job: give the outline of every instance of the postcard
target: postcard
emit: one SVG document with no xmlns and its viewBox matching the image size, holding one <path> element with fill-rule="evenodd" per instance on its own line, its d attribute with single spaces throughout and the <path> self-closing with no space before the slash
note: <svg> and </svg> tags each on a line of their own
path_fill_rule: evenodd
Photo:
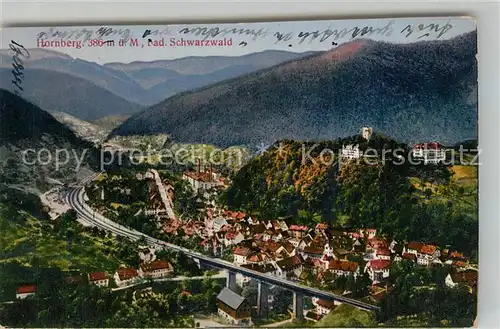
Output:
<svg viewBox="0 0 500 329">
<path fill-rule="evenodd" d="M 172 25 L 11 27 L 1 29 L 0 66 L 0 324 L 9 327 L 139 327 L 143 328 L 274 327 L 471 327 L 477 316 L 478 250 L 478 77 L 476 22 L 472 17 L 408 18 Z"/>
</svg>

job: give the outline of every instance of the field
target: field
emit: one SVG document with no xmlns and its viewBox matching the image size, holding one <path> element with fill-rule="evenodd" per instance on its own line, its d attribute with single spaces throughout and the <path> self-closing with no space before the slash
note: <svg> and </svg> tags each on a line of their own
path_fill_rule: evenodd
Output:
<svg viewBox="0 0 500 329">
<path fill-rule="evenodd" d="M 210 162 L 215 165 L 224 164 L 230 167 L 240 167 L 249 158 L 250 154 L 249 150 L 244 147 L 232 147 L 225 149 L 220 149 L 212 145 L 206 144 L 179 144 L 172 144 L 166 149 L 162 149 L 157 152 L 152 151 L 149 155 L 144 155 L 136 156 L 137 160 L 142 163 L 147 163 L 152 165 L 156 165 L 160 163 L 164 163 L 168 164 L 174 161 L 178 164 L 195 165 L 200 158 L 204 162 Z"/>
<path fill-rule="evenodd" d="M 466 187 L 473 187 L 477 186 L 478 176 L 477 166 L 456 165 L 451 167 L 450 171 L 454 174 L 453 177 L 453 182 Z"/>
</svg>

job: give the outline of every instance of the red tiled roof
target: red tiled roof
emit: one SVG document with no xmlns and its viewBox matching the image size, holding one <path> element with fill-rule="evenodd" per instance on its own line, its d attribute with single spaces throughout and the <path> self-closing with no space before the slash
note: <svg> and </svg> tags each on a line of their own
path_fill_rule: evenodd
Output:
<svg viewBox="0 0 500 329">
<path fill-rule="evenodd" d="M 328 224 L 324 223 L 319 223 L 316 225 L 316 229 L 320 230 L 324 230 L 328 228 Z"/>
<path fill-rule="evenodd" d="M 421 253 L 431 255 L 435 253 L 437 249 L 437 246 L 433 245 L 426 244 L 424 245 L 423 245 L 420 251 Z"/>
<path fill-rule="evenodd" d="M 245 257 L 249 255 L 250 251 L 250 249 L 246 247 L 236 247 L 233 249 L 233 253 L 236 255 L 245 256 Z"/>
<path fill-rule="evenodd" d="M 386 268 L 390 266 L 391 262 L 390 260 L 384 260 L 378 259 L 376 260 L 372 260 L 369 262 L 369 266 L 374 270 L 381 270 Z"/>
<path fill-rule="evenodd" d="M 197 181 L 206 182 L 214 182 L 212 175 L 208 172 L 199 172 L 191 171 L 187 171 L 183 173 L 185 174 L 184 175 L 193 179 Z"/>
<path fill-rule="evenodd" d="M 390 250 L 387 248 L 381 248 L 377 250 L 376 253 L 377 256 L 390 256 L 391 254 Z"/>
<path fill-rule="evenodd" d="M 165 269 L 170 269 L 172 268 L 171 264 L 167 261 L 161 260 L 156 260 L 150 263 L 141 264 L 142 271 L 149 272 L 156 270 Z"/>
<path fill-rule="evenodd" d="M 264 254 L 260 253 L 256 253 L 252 255 L 247 257 L 247 261 L 256 263 L 264 261 L 266 257 L 265 256 Z"/>
<path fill-rule="evenodd" d="M 25 286 L 21 286 L 16 289 L 16 293 L 19 294 L 28 293 L 32 293 L 36 292 L 36 285 L 23 285 Z"/>
<path fill-rule="evenodd" d="M 453 251 L 455 252 L 451 252 L 449 255 L 449 258 L 464 258 L 464 257 L 463 253 L 460 253 L 456 251 Z"/>
<path fill-rule="evenodd" d="M 407 244 L 407 249 L 415 250 L 421 253 L 431 255 L 437 250 L 437 246 L 430 244 L 426 244 L 422 242 L 411 242 Z"/>
<path fill-rule="evenodd" d="M 404 253 L 402 256 L 403 259 L 407 259 L 409 260 L 416 261 L 416 259 L 417 259 L 415 254 L 409 253 Z"/>
<path fill-rule="evenodd" d="M 313 254 L 319 254 L 317 255 L 323 254 L 323 252 L 324 250 L 311 246 L 306 246 L 303 250 L 304 253 Z"/>
<path fill-rule="evenodd" d="M 232 211 L 228 210 L 224 212 L 224 216 L 227 217 L 238 219 L 242 219 L 246 217 L 246 213 L 238 211 Z"/>
<path fill-rule="evenodd" d="M 423 143 L 414 145 L 413 149 L 436 149 L 443 148 L 443 147 L 440 143 L 436 142 L 426 142 L 428 143 Z"/>
<path fill-rule="evenodd" d="M 357 271 L 359 264 L 354 262 L 337 260 L 330 260 L 328 263 L 328 267 L 326 267 L 330 270 L 340 270 L 344 271 L 353 272 Z"/>
<path fill-rule="evenodd" d="M 425 243 L 419 242 L 410 242 L 409 244 L 408 242 L 407 249 L 415 250 L 419 252 L 424 244 Z"/>
<path fill-rule="evenodd" d="M 388 244 L 386 240 L 381 238 L 373 238 L 369 240 L 368 243 L 372 248 L 376 249 L 383 248 L 387 248 Z"/>
<path fill-rule="evenodd" d="M 289 228 L 289 230 L 294 231 L 307 231 L 309 228 L 307 226 L 291 225 Z"/>
<path fill-rule="evenodd" d="M 94 273 L 89 273 L 89 280 L 92 281 L 104 280 L 107 279 L 107 274 L 104 272 L 92 272 Z"/>
<path fill-rule="evenodd" d="M 132 268 L 121 268 L 117 270 L 120 280 L 125 280 L 130 279 L 134 277 L 138 276 L 137 270 Z"/>
</svg>

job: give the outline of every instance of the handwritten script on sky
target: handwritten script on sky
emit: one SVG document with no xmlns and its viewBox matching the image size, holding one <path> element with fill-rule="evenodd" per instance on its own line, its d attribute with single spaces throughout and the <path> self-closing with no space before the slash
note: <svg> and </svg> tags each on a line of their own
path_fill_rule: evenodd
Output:
<svg viewBox="0 0 500 329">
<path fill-rule="evenodd" d="M 229 49 L 180 49 L 160 51 L 153 49 L 139 51 L 125 48 L 119 52 L 108 49 L 96 50 L 82 49 L 78 50 L 72 49 L 64 50 L 69 56 L 104 63 L 112 61 L 128 62 L 140 60 L 170 59 L 188 56 L 238 56 L 266 50 L 284 50 L 297 52 L 330 50 L 333 46 L 359 38 L 368 38 L 373 40 L 400 43 L 447 39 L 475 30 L 475 23 L 472 18 L 462 17 L 439 17 L 434 18 L 361 19 L 353 20 L 305 21 L 228 24 L 202 24 L 149 26 L 145 25 L 127 26 L 105 26 L 8 28 L 3 31 L 3 40 L 22 40 L 27 48 L 36 47 L 37 40 L 79 40 L 83 42 L 96 39 L 106 41 L 110 40 L 127 42 L 136 39 L 182 38 L 202 40 L 232 38 L 234 46 Z"/>
<path fill-rule="evenodd" d="M 341 29 L 333 29 L 329 27 L 323 30 L 305 31 L 301 31 L 295 34 L 292 32 L 280 31 L 272 32 L 269 28 L 265 29 L 246 28 L 238 27 L 228 27 L 222 28 L 218 26 L 213 27 L 207 26 L 179 27 L 166 27 L 162 29 L 157 29 L 151 30 L 146 28 L 141 38 L 152 36 L 189 35 L 200 37 L 203 40 L 220 37 L 226 37 L 234 35 L 247 36 L 254 41 L 265 38 L 269 38 L 273 39 L 275 43 L 282 41 L 295 41 L 300 44 L 307 40 L 310 42 L 314 41 L 323 42 L 329 39 L 344 41 L 353 39 L 359 37 L 377 35 L 389 37 L 395 32 L 393 26 L 395 21 L 391 20 L 384 26 L 379 28 L 368 25 L 364 26 L 355 26 L 351 28 L 345 27 Z M 51 39 L 81 39 L 84 41 L 94 38 L 99 39 L 110 37 L 118 37 L 125 41 L 129 41 L 134 36 L 130 28 L 99 27 L 98 29 L 90 29 L 84 28 L 71 30 L 52 28 L 39 32 L 37 38 L 42 40 Z M 419 34 L 418 38 L 429 36 L 431 33 L 435 34 L 436 40 L 440 38 L 454 27 L 449 20 L 444 24 L 437 24 L 433 23 L 425 24 L 421 23 L 415 26 L 408 24 L 399 33 L 405 34 L 405 37 L 409 37 L 414 33 Z"/>
</svg>

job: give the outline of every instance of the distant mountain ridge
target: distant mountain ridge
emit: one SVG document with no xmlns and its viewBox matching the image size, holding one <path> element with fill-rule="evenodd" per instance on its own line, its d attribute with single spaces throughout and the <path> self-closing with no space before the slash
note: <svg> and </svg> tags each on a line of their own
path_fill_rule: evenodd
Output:
<svg viewBox="0 0 500 329">
<path fill-rule="evenodd" d="M 425 41 L 407 44 L 394 44 L 362 39 L 343 44 L 329 51 L 294 60 L 260 71 L 209 86 L 196 91 L 179 94 L 134 115 L 113 131 L 113 135 L 131 135 L 168 133 L 177 142 L 206 143 L 221 146 L 271 144 L 278 139 L 333 139 L 357 133 L 361 126 L 371 126 L 375 130 L 392 136 L 404 142 L 435 140 L 449 144 L 477 136 L 477 90 L 476 31 L 449 40 L 437 41 Z"/>
<path fill-rule="evenodd" d="M 137 104 L 128 101 L 94 84 L 88 80 L 67 74 L 47 70 L 26 68 L 23 72 L 24 76 L 22 85 L 25 98 L 36 104 L 42 108 L 50 112 L 58 111 L 67 113 L 83 120 L 93 120 L 107 115 L 122 114 L 131 114 L 144 108 Z M 10 69 L 0 69 L 0 88 L 13 91 L 17 88 L 12 83 L 12 73 Z"/>
<path fill-rule="evenodd" d="M 54 51 L 37 48 L 29 49 L 30 58 L 25 60 L 25 70 L 37 69 L 38 80 L 46 80 L 55 76 L 51 72 L 61 73 L 84 79 L 130 102 L 145 106 L 153 105 L 179 92 L 191 90 L 256 71 L 287 61 L 310 55 L 312 53 L 299 53 L 271 50 L 240 56 L 221 56 L 189 57 L 167 60 L 159 60 L 148 62 L 112 63 L 101 65 L 96 63 L 74 58 L 68 55 Z M 10 49 L 0 51 L 0 68 L 11 69 L 12 55 Z M 55 110 L 71 113 L 65 109 L 56 108 Z M 7 85 L 0 85 L 0 87 L 9 89 Z M 45 104 L 40 103 L 41 107 L 46 109 Z M 128 111 L 117 114 L 126 114 L 132 112 Z M 80 117 L 80 119 L 88 120 L 88 117 Z M 118 113 L 107 113 L 104 115 L 110 115 Z M 114 105 L 119 109 L 122 105 Z"/>
</svg>

